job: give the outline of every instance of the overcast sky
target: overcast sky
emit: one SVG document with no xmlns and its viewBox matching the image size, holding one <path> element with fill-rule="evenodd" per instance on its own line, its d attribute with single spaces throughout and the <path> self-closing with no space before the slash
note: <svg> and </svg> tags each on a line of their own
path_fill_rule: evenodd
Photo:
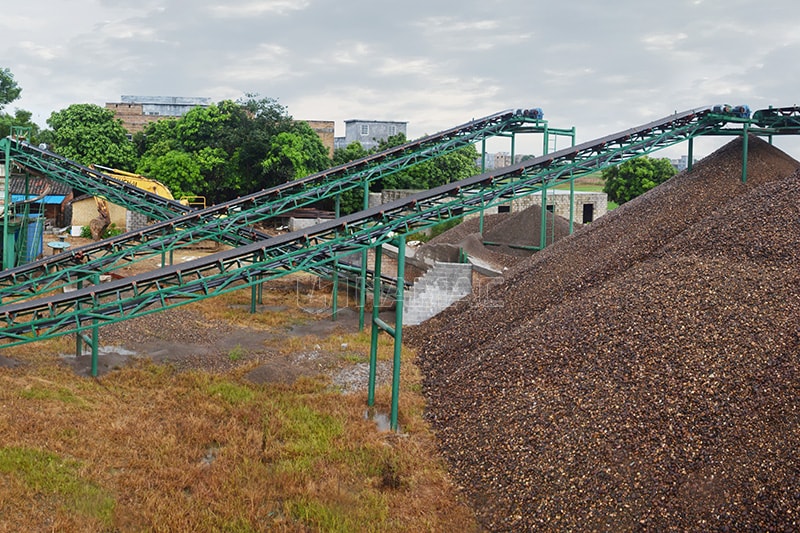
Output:
<svg viewBox="0 0 800 533">
<path fill-rule="evenodd" d="M 6 3 L 0 16 L 0 67 L 9 67 L 24 92 L 6 111 L 16 107 L 33 111 L 34 120 L 44 127 L 50 114 L 75 103 L 119 102 L 121 95 L 202 96 L 216 102 L 253 93 L 278 99 L 295 119 L 335 120 L 337 137 L 344 135 L 344 119 L 407 120 L 410 139 L 506 109 L 542 107 L 551 127 L 576 127 L 580 143 L 683 110 L 717 103 L 748 104 L 752 109 L 800 104 L 800 33 L 798 0 L 482 0 L 405 0 L 401 1 L 355 0 L 42 0 Z"/>
</svg>

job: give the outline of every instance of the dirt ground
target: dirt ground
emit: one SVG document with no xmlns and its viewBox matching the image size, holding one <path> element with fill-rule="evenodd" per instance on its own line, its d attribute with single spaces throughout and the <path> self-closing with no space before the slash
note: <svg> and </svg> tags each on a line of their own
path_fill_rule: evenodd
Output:
<svg viewBox="0 0 800 533">
<path fill-rule="evenodd" d="M 141 359 L 148 359 L 158 364 L 170 365 L 179 371 L 199 370 L 213 372 L 224 372 L 243 367 L 252 367 L 243 377 L 254 383 L 292 383 L 302 376 L 313 377 L 324 374 L 330 378 L 331 384 L 346 393 L 366 389 L 368 377 L 368 363 L 361 362 L 363 354 L 348 353 L 347 345 L 336 351 L 320 349 L 320 340 L 332 335 L 358 332 L 358 312 L 352 308 L 341 309 L 336 321 L 318 310 L 308 309 L 307 319 L 288 327 L 261 329 L 233 325 L 221 320 L 208 320 L 198 311 L 183 307 L 147 315 L 101 328 L 97 362 L 97 375 L 100 376 Z M 63 362 L 79 375 L 90 376 L 92 371 L 92 358 L 90 348 L 84 344 L 82 354 L 62 353 Z M 175 250 L 172 260 L 178 264 L 220 251 L 222 247 L 213 243 L 202 243 L 193 247 Z M 160 256 L 149 258 L 117 271 L 117 275 L 128 276 L 160 267 Z M 281 348 L 292 338 L 303 339 L 298 350 L 288 355 Z M 70 244 L 69 250 L 91 243 L 90 239 L 66 236 L 64 240 Z M 378 363 L 378 383 L 385 383 L 392 371 L 385 363 Z M 281 313 L 288 309 L 282 306 L 261 305 L 256 308 L 256 313 Z M 0 367 L 13 367 L 21 363 L 0 355 Z M 394 321 L 393 312 L 381 316 L 390 323 Z"/>
</svg>

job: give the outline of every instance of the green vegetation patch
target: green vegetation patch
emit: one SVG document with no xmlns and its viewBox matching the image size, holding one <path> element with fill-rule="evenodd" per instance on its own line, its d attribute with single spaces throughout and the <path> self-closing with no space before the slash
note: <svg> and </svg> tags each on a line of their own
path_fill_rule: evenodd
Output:
<svg viewBox="0 0 800 533">
<path fill-rule="evenodd" d="M 254 397 L 254 392 L 246 386 L 237 384 L 228 381 L 212 382 L 207 386 L 207 390 L 211 396 L 221 398 L 227 402 L 236 405 L 246 403 L 252 401 Z"/>
<path fill-rule="evenodd" d="M 115 499 L 99 486 L 82 478 L 78 473 L 81 465 L 76 461 L 65 460 L 54 454 L 38 450 L 16 447 L 0 448 L 0 473 L 13 475 L 32 490 L 43 494 L 56 496 L 60 498 L 63 506 L 70 511 L 94 518 L 107 525 L 111 525 Z"/>
<path fill-rule="evenodd" d="M 87 402 L 82 398 L 76 395 L 71 391 L 62 387 L 56 389 L 45 387 L 30 387 L 20 391 L 21 398 L 35 400 L 45 400 L 62 402 L 66 404 L 72 404 L 84 407 L 88 407 Z"/>
</svg>

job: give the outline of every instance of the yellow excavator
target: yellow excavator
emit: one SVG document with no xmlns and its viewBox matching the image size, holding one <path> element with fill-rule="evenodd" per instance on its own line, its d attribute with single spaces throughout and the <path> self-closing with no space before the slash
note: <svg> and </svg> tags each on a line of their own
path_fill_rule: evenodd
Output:
<svg viewBox="0 0 800 533">
<path fill-rule="evenodd" d="M 169 189 L 162 183 L 156 180 L 137 174 L 96 164 L 89 167 L 112 177 L 131 184 L 142 189 L 156 194 L 164 198 L 171 200 L 175 199 Z M 205 197 L 185 195 L 178 200 L 181 204 L 200 208 L 204 208 L 207 206 Z"/>
</svg>

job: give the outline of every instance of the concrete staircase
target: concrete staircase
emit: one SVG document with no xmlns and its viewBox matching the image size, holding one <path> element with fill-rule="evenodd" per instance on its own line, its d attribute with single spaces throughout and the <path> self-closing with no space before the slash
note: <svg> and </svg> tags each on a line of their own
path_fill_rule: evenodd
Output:
<svg viewBox="0 0 800 533">
<path fill-rule="evenodd" d="M 451 305 L 472 293 L 472 265 L 468 263 L 450 263 L 438 262 L 415 282 L 411 289 L 405 292 L 403 311 L 403 325 L 416 325 L 439 313 Z"/>
</svg>

